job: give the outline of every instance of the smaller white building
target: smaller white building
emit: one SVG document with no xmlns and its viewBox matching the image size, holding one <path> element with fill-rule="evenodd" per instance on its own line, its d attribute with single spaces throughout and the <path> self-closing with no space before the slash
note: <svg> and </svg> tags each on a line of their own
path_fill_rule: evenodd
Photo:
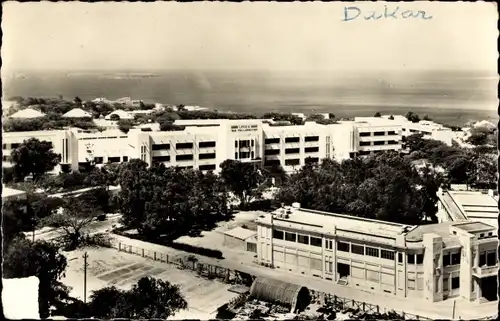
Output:
<svg viewBox="0 0 500 321">
<path fill-rule="evenodd" d="M 107 120 L 111 120 L 112 116 L 112 115 L 116 115 L 121 119 L 126 120 L 124 119 L 133 120 L 134 118 L 134 116 L 130 114 L 130 113 L 123 110 L 116 110 L 106 116 L 105 119 Z"/>
<path fill-rule="evenodd" d="M 39 111 L 32 108 L 27 108 L 22 110 L 21 110 L 11 115 L 10 118 L 17 119 L 31 119 L 40 118 L 45 116 L 45 114 Z"/>
<path fill-rule="evenodd" d="M 92 118 L 92 114 L 80 108 L 74 108 L 63 115 L 62 117 L 67 118 Z"/>
</svg>

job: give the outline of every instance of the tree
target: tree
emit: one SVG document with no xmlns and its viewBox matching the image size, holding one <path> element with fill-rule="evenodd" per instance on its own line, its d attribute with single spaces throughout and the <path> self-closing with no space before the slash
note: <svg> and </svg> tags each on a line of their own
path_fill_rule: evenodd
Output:
<svg viewBox="0 0 500 321">
<path fill-rule="evenodd" d="M 476 146 L 486 145 L 488 142 L 488 133 L 484 131 L 477 130 L 473 130 L 472 129 L 471 134 L 467 139 L 467 143 L 469 143 Z"/>
<path fill-rule="evenodd" d="M 133 122 L 131 120 L 125 119 L 119 119 L 118 122 L 118 129 L 124 133 L 128 133 L 134 126 Z"/>
<path fill-rule="evenodd" d="M 184 104 L 180 104 L 178 105 L 177 106 L 177 111 L 182 111 L 186 110 L 185 106 Z"/>
<path fill-rule="evenodd" d="M 111 121 L 118 121 L 120 120 L 120 116 L 116 114 L 111 114 L 109 118 Z"/>
<path fill-rule="evenodd" d="M 100 213 L 99 209 L 95 208 L 94 204 L 90 203 L 86 200 L 81 198 L 72 198 L 64 201 L 62 214 L 60 213 L 47 217 L 46 222 L 53 225 L 60 226 L 60 227 L 64 233 L 64 241 L 67 249 L 70 250 L 76 249 L 80 245 L 84 238 L 84 230 Z"/>
<path fill-rule="evenodd" d="M 99 186 L 105 188 L 108 192 L 110 186 L 117 184 L 118 175 L 120 167 L 119 164 L 109 163 L 100 168 L 94 167 L 89 174 L 85 177 L 84 181 L 85 185 L 97 187 Z"/>
<path fill-rule="evenodd" d="M 180 291 L 179 287 L 171 284 L 167 281 L 158 280 L 150 277 L 143 277 L 128 291 L 119 290 L 114 287 L 104 288 L 93 292 L 90 305 L 92 314 L 97 317 L 108 318 L 154 319 L 166 319 L 178 311 L 188 308 L 187 303 Z"/>
<path fill-rule="evenodd" d="M 388 119 L 390 120 L 394 120 L 394 116 L 392 115 L 390 115 Z"/>
<path fill-rule="evenodd" d="M 42 175 L 51 170 L 60 162 L 60 155 L 53 152 L 52 143 L 45 141 L 41 141 L 35 138 L 31 138 L 26 140 L 17 148 L 12 151 L 11 156 L 12 162 L 15 164 L 14 169 L 18 178 L 23 179 L 30 174 L 33 175 L 33 180 L 36 182 Z"/>
<path fill-rule="evenodd" d="M 411 111 L 410 111 L 406 114 L 406 118 L 410 121 L 414 123 L 418 123 L 420 120 L 420 116 L 419 118 L 418 114 L 414 113 Z"/>
<path fill-rule="evenodd" d="M 324 118 L 326 117 L 322 114 L 316 113 L 315 114 L 311 114 L 307 119 L 307 121 L 318 121 L 326 119 Z"/>
<path fill-rule="evenodd" d="M 381 118 L 379 117 L 383 117 L 382 116 L 380 112 L 376 112 L 374 115 L 374 117 Z"/>
<path fill-rule="evenodd" d="M 63 277 L 67 265 L 67 261 L 64 255 L 60 254 L 56 246 L 50 243 L 44 242 L 39 242 L 33 243 L 22 237 L 17 237 L 4 248 L 3 263 L 3 277 L 8 278 L 22 278 L 32 276 L 37 276 L 40 282 L 39 289 L 39 310 L 41 318 L 45 318 L 49 316 L 49 308 L 54 305 L 59 305 L 64 300 L 68 298 L 69 289 L 59 281 Z"/>
<path fill-rule="evenodd" d="M 426 114 L 423 118 L 423 120 L 427 121 L 431 121 L 432 119 L 427 115 Z"/>
<path fill-rule="evenodd" d="M 75 105 L 77 105 L 79 107 L 83 106 L 82 105 L 82 101 L 80 97 L 76 96 L 73 101 Z"/>
<path fill-rule="evenodd" d="M 254 164 L 241 162 L 236 160 L 226 160 L 220 164 L 221 169 L 220 176 L 233 194 L 239 199 L 241 208 L 244 208 L 254 199 L 262 194 L 262 190 L 263 184 L 266 180 L 261 171 Z"/>
<path fill-rule="evenodd" d="M 181 131 L 185 129 L 185 127 L 183 126 L 176 125 L 170 122 L 166 121 L 160 124 L 160 130 L 163 131 Z"/>
<path fill-rule="evenodd" d="M 332 120 L 336 118 L 335 114 L 331 113 L 327 114 L 329 115 L 329 119 L 333 119 Z"/>
</svg>

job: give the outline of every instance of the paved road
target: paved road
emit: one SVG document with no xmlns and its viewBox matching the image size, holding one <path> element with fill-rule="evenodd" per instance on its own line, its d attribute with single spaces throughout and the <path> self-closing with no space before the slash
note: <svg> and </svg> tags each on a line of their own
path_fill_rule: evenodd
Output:
<svg viewBox="0 0 500 321">
<path fill-rule="evenodd" d="M 378 305 L 383 309 L 401 311 L 434 319 L 452 319 L 453 301 L 449 300 L 435 303 L 430 303 L 423 300 L 403 298 L 398 297 L 381 293 L 376 294 L 359 289 L 340 285 L 329 281 L 275 269 L 266 268 L 247 261 L 236 261 L 229 259 L 219 260 L 201 256 L 197 256 L 200 262 L 204 262 L 244 272 L 258 276 L 276 279 L 287 282 L 306 286 L 313 290 L 330 293 L 343 297 Z M 455 311 L 455 319 L 475 319 L 487 316 L 495 315 L 497 311 L 497 302 L 478 304 L 457 300 Z M 168 247 L 136 240 L 113 234 L 114 242 L 119 242 L 157 252 L 172 255 L 186 255 L 191 253 L 179 251 Z"/>
</svg>

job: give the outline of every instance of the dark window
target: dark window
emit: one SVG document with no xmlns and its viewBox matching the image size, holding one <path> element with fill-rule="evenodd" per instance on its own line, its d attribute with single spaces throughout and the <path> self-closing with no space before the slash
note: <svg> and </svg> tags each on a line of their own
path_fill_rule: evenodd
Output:
<svg viewBox="0 0 500 321">
<path fill-rule="evenodd" d="M 328 249 L 333 249 L 333 245 L 332 240 L 325 240 L 325 247 Z"/>
<path fill-rule="evenodd" d="M 350 252 L 349 250 L 350 246 L 349 248 L 349 243 L 345 243 L 345 242 L 338 241 L 337 244 L 337 250 L 340 251 L 346 252 Z"/>
<path fill-rule="evenodd" d="M 385 141 L 374 141 L 374 145 L 385 145 Z"/>
<path fill-rule="evenodd" d="M 445 254 L 447 255 L 443 255 L 443 266 L 449 266 L 451 261 L 450 258 L 450 254 Z"/>
<path fill-rule="evenodd" d="M 285 154 L 293 154 L 300 153 L 300 148 L 286 148 L 285 150 Z"/>
<path fill-rule="evenodd" d="M 4 156 L 6 155 L 2 156 L 2 160 L 5 162 L 10 162 L 10 156 Z"/>
<path fill-rule="evenodd" d="M 458 253 L 453 253 L 451 256 L 451 265 L 455 265 L 460 264 L 460 258 L 461 254 L 460 252 Z"/>
<path fill-rule="evenodd" d="M 151 160 L 161 162 L 166 162 L 170 161 L 170 156 L 156 156 L 151 158 L 153 159 Z"/>
<path fill-rule="evenodd" d="M 248 152 L 240 152 L 240 156 L 239 154 L 240 159 L 245 159 L 250 157 L 250 153 Z"/>
<path fill-rule="evenodd" d="M 458 289 L 460 286 L 460 278 L 458 277 L 453 277 L 451 281 L 451 288 L 454 289 Z"/>
<path fill-rule="evenodd" d="M 2 149 L 7 149 L 7 144 L 2 144 Z"/>
<path fill-rule="evenodd" d="M 235 152 L 235 159 L 238 159 L 238 154 L 239 153 Z"/>
<path fill-rule="evenodd" d="M 387 142 L 390 146 L 391 145 L 398 144 L 398 142 L 393 140 L 391 140 Z"/>
<path fill-rule="evenodd" d="M 285 161 L 285 165 L 290 166 L 295 166 L 300 164 L 300 159 L 288 159 L 286 160 Z"/>
<path fill-rule="evenodd" d="M 269 138 L 265 139 L 265 144 L 275 144 L 280 143 L 280 138 Z"/>
<path fill-rule="evenodd" d="M 314 237 L 310 237 L 310 245 L 320 247 L 322 246 L 322 239 L 320 238 Z"/>
<path fill-rule="evenodd" d="M 199 170 L 214 170 L 216 169 L 216 165 L 214 164 L 209 164 L 205 165 L 201 165 L 199 166 Z"/>
<path fill-rule="evenodd" d="M 486 253 L 484 252 L 482 252 L 479 257 L 479 265 L 480 267 L 486 265 L 487 261 L 486 260 Z"/>
<path fill-rule="evenodd" d="M 214 141 L 208 141 L 206 142 L 199 142 L 199 148 L 205 148 L 216 147 L 216 142 Z"/>
<path fill-rule="evenodd" d="M 191 142 L 187 142 L 189 143 L 177 143 L 176 145 L 176 149 L 188 149 L 193 148 L 193 143 Z"/>
<path fill-rule="evenodd" d="M 493 252 L 488 252 L 487 257 L 487 264 L 488 266 L 492 266 L 496 265 L 497 262 L 495 261 L 497 260 L 496 256 L 496 251 L 491 251 Z"/>
<path fill-rule="evenodd" d="M 370 146 L 371 144 L 371 142 L 365 142 L 363 141 L 359 143 L 361 147 L 362 146 Z"/>
<path fill-rule="evenodd" d="M 254 156 L 254 151 L 251 151 L 251 159 L 255 159 L 254 158 L 255 154 Z"/>
<path fill-rule="evenodd" d="M 355 254 L 364 255 L 364 246 L 357 245 L 355 244 L 351 244 L 351 252 Z"/>
<path fill-rule="evenodd" d="M 94 157 L 94 163 L 97 164 L 103 164 L 104 158 L 102 157 Z"/>
<path fill-rule="evenodd" d="M 349 155 L 350 158 L 353 159 L 355 157 L 356 153 L 352 152 L 350 152 Z"/>
<path fill-rule="evenodd" d="M 254 140 L 251 140 L 251 146 L 254 147 Z"/>
<path fill-rule="evenodd" d="M 295 234 L 297 233 L 293 233 L 285 232 L 285 240 L 287 241 L 296 242 L 297 235 Z"/>
<path fill-rule="evenodd" d="M 283 240 L 284 238 L 284 233 L 283 231 L 275 230 L 273 228 L 273 238 L 279 239 Z"/>
<path fill-rule="evenodd" d="M 309 244 L 309 236 L 303 235 L 298 234 L 298 243 L 307 244 Z"/>
<path fill-rule="evenodd" d="M 319 147 L 305 147 L 305 153 L 310 153 L 317 152 L 319 151 Z"/>
<path fill-rule="evenodd" d="M 399 263 L 403 263 L 403 253 L 398 253 L 398 261 Z"/>
<path fill-rule="evenodd" d="M 370 153 L 370 151 L 360 151 L 359 150 L 358 155 L 362 156 L 365 155 L 369 155 Z"/>
<path fill-rule="evenodd" d="M 382 249 L 381 252 L 381 258 L 390 260 L 394 260 L 395 256 L 394 257 L 394 252 L 392 251 Z"/>
<path fill-rule="evenodd" d="M 264 165 L 267 166 L 279 165 L 280 163 L 280 161 L 278 160 L 265 160 Z"/>
<path fill-rule="evenodd" d="M 319 162 L 319 158 L 317 157 L 308 157 L 305 159 L 305 163 L 308 164 L 313 163 L 317 163 Z"/>
<path fill-rule="evenodd" d="M 182 155 L 176 155 L 176 160 L 178 161 L 182 161 L 193 160 L 193 155 L 191 154 L 186 154 Z"/>
<path fill-rule="evenodd" d="M 319 136 L 307 136 L 304 138 L 305 142 L 314 142 L 319 141 Z"/>
<path fill-rule="evenodd" d="M 366 254 L 366 255 L 374 257 L 379 257 L 379 249 L 370 247 L 367 246 L 365 250 Z"/>
<path fill-rule="evenodd" d="M 11 145 L 11 149 L 15 149 L 19 147 L 20 145 L 20 143 L 14 143 L 12 144 Z"/>
<path fill-rule="evenodd" d="M 396 135 L 396 132 L 394 131 L 388 131 L 388 135 Z"/>
<path fill-rule="evenodd" d="M 199 158 L 200 160 L 203 159 L 212 159 L 216 158 L 216 153 L 207 153 L 203 154 L 199 154 Z"/>
<path fill-rule="evenodd" d="M 244 147 L 248 147 L 250 146 L 250 142 L 247 140 L 242 140 L 244 141 L 240 141 L 240 148 Z"/>
<path fill-rule="evenodd" d="M 108 162 L 113 163 L 119 163 L 120 161 L 120 157 L 108 157 Z"/>
<path fill-rule="evenodd" d="M 367 137 L 371 136 L 371 132 L 360 132 L 359 135 L 361 137 Z"/>
<path fill-rule="evenodd" d="M 278 155 L 280 152 L 280 150 L 278 149 L 266 149 L 265 151 L 265 155 Z"/>
<path fill-rule="evenodd" d="M 123 162 L 128 162 L 128 156 L 123 156 Z"/>
<path fill-rule="evenodd" d="M 374 132 L 374 136 L 384 136 L 385 134 L 385 132 L 381 131 L 383 132 Z"/>
<path fill-rule="evenodd" d="M 407 260 L 408 264 L 415 264 L 415 255 L 413 254 L 408 254 L 407 256 Z"/>
<path fill-rule="evenodd" d="M 416 259 L 416 263 L 419 264 L 423 264 L 423 260 L 424 256 L 423 254 L 417 254 Z"/>
<path fill-rule="evenodd" d="M 237 149 L 238 145 L 238 141 L 235 141 L 235 146 Z"/>
<path fill-rule="evenodd" d="M 285 143 L 296 143 L 300 142 L 300 137 L 286 137 L 285 139 Z"/>
<path fill-rule="evenodd" d="M 153 151 L 158 150 L 169 150 L 170 148 L 170 144 L 154 144 L 153 143 L 152 148 Z"/>
</svg>

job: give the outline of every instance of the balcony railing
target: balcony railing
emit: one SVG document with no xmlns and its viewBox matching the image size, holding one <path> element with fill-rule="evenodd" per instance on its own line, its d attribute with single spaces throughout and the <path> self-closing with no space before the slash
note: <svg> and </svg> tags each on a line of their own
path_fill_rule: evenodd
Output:
<svg viewBox="0 0 500 321">
<path fill-rule="evenodd" d="M 473 268 L 473 274 L 477 277 L 488 277 L 497 275 L 498 269 L 498 265 L 493 265 L 495 266 L 487 266 L 477 267 Z"/>
</svg>

